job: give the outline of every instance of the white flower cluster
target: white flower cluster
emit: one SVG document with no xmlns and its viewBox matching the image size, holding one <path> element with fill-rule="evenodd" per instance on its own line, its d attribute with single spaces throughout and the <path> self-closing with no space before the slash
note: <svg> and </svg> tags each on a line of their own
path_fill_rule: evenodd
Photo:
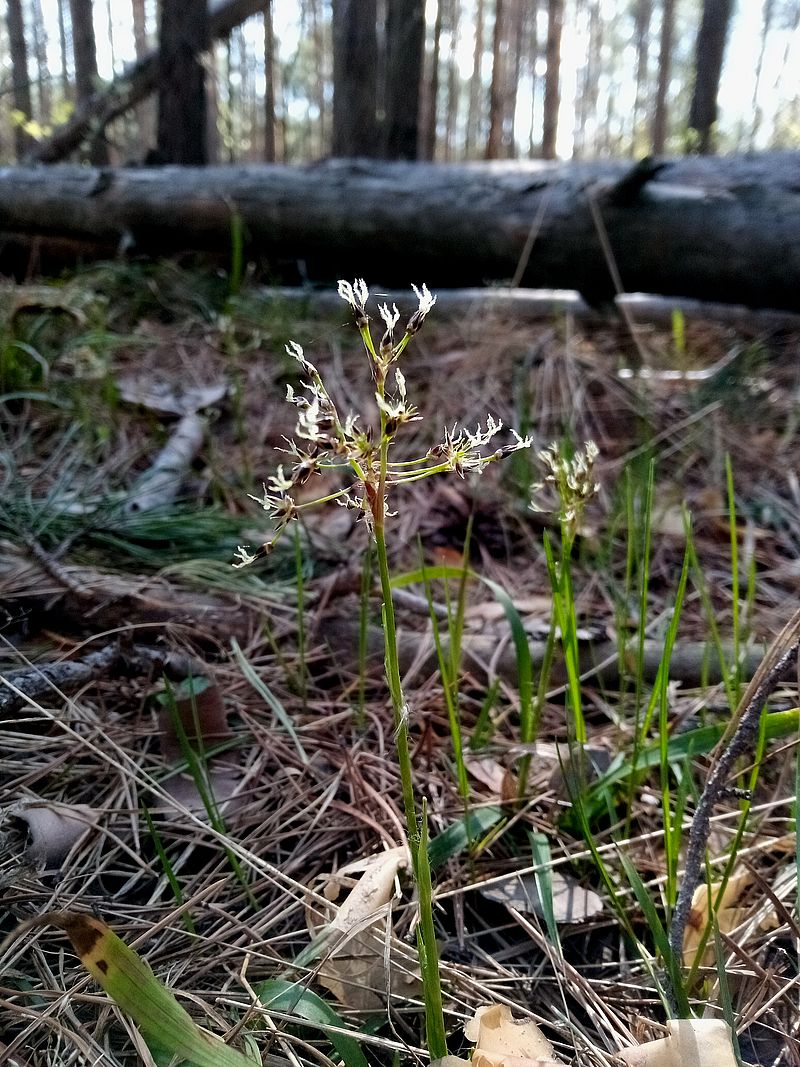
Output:
<svg viewBox="0 0 800 1067">
<path fill-rule="evenodd" d="M 577 523 L 588 500 L 600 490 L 600 484 L 595 480 L 593 470 L 595 461 L 599 453 L 597 445 L 592 441 L 586 441 L 583 450 L 579 450 L 570 458 L 566 457 L 558 443 L 554 442 L 548 448 L 538 452 L 538 457 L 548 471 L 543 482 L 531 487 L 534 493 L 545 489 L 548 484 L 552 486 L 558 497 L 559 516 L 562 522 L 573 525 Z M 530 506 L 533 511 L 545 510 L 533 499 Z"/>
<path fill-rule="evenodd" d="M 269 513 L 276 527 L 272 538 L 253 553 L 242 547 L 237 549 L 237 566 L 244 566 L 268 554 L 287 525 L 306 504 L 298 504 L 292 493 L 322 468 L 351 471 L 351 484 L 323 498 L 358 511 L 372 532 L 374 522 L 391 514 L 386 508 L 386 488 L 453 470 L 463 478 L 467 472 L 481 472 L 488 464 L 519 449 L 531 447 L 532 440 L 511 430 L 514 442 L 485 451 L 502 429 L 502 423 L 489 415 L 484 429 L 479 423 L 474 432 L 461 428 L 445 429 L 443 441 L 417 461 L 394 464 L 389 460 L 389 449 L 400 426 L 423 418 L 408 398 L 406 379 L 395 363 L 436 303 L 426 284 L 413 287 L 419 306 L 409 319 L 402 338 L 395 344 L 394 337 L 400 314 L 395 304 L 378 307 L 385 329 L 377 350 L 372 339 L 366 307 L 369 292 L 364 279 L 338 282 L 338 295 L 351 306 L 366 350 L 370 357 L 380 424 L 378 439 L 358 427 L 358 416 L 350 415 L 342 421 L 316 367 L 306 358 L 303 348 L 292 340 L 286 346 L 287 353 L 299 363 L 302 373 L 300 392 L 287 385 L 287 400 L 298 409 L 295 433 L 302 446 L 290 440 L 285 450 L 292 458 L 292 466 L 281 464 L 268 480 L 260 498 L 252 497 Z M 394 386 L 391 392 L 386 388 L 392 368 Z"/>
</svg>

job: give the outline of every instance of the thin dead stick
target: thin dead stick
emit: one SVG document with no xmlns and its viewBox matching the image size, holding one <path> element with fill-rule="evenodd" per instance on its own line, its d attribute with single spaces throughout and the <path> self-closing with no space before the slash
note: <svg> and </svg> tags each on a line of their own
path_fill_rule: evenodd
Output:
<svg viewBox="0 0 800 1067">
<path fill-rule="evenodd" d="M 795 662 L 800 641 L 800 611 L 797 611 L 776 638 L 752 678 L 723 736 L 716 747 L 711 768 L 692 820 L 684 872 L 673 916 L 669 939 L 674 959 L 682 960 L 685 929 L 689 918 L 693 896 L 701 877 L 710 831 L 710 820 L 714 805 L 725 796 L 727 785 L 734 763 L 752 744 L 757 734 L 763 710 L 767 700 Z"/>
<path fill-rule="evenodd" d="M 192 662 L 188 657 L 163 649 L 156 649 L 134 644 L 124 649 L 116 642 L 76 660 L 64 660 L 54 663 L 35 665 L 0 674 L 0 714 L 14 714 L 29 700 L 42 701 L 55 696 L 59 701 L 85 684 L 108 675 L 113 670 L 127 677 L 165 672 L 172 677 L 185 677 L 192 669 Z M 192 674 L 202 674 L 202 667 L 195 664 Z"/>
</svg>

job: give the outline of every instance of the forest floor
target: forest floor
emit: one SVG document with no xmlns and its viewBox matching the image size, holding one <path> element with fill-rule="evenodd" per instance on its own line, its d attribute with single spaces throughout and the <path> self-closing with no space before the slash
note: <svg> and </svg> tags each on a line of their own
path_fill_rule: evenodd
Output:
<svg viewBox="0 0 800 1067">
<path fill-rule="evenodd" d="M 241 1049 L 257 1048 L 267 1064 L 424 1062 L 413 943 L 416 908 L 397 850 L 405 840 L 391 709 L 384 683 L 380 599 L 365 526 L 351 509 L 327 505 L 305 511 L 266 560 L 237 571 L 233 551 L 269 538 L 269 518 L 256 502 L 294 432 L 297 412 L 284 398 L 298 371 L 283 347 L 292 338 L 321 371 L 339 408 L 375 420 L 374 385 L 346 304 L 337 317 L 302 316 L 251 288 L 229 297 L 226 280 L 165 264 L 91 267 L 66 282 L 3 288 L 0 351 L 0 675 L 0 854 L 3 935 L 36 914 L 69 911 L 96 914 L 139 951 L 197 1019 Z M 716 741 L 767 645 L 797 609 L 800 586 L 800 332 L 751 333 L 722 324 L 674 319 L 672 329 L 641 327 L 645 373 L 630 372 L 631 344 L 621 324 L 583 325 L 566 315 L 527 324 L 488 314 L 440 317 L 435 309 L 401 360 L 410 398 L 424 416 L 398 435 L 398 457 L 426 454 L 455 423 L 472 429 L 490 414 L 536 442 L 475 476 L 444 475 L 396 490 L 388 532 L 417 797 L 427 797 L 442 979 L 451 1052 L 469 1055 L 463 1024 L 480 1004 L 499 1003 L 542 1024 L 557 1062 L 612 1065 L 619 1050 L 661 1035 L 666 1014 L 660 937 L 674 907 L 685 835 Z M 727 797 L 714 809 L 708 876 L 717 882 L 731 857 L 727 892 L 711 936 L 685 991 L 697 1011 L 734 1022 L 743 1064 L 800 1064 L 798 893 L 795 830 L 798 784 L 797 681 L 790 678 L 773 694 L 757 751 L 743 754 L 735 783 L 752 791 Z M 19 1067 L 153 1062 L 140 1036 L 89 979 L 60 931 L 41 925 L 7 944 L 0 960 L 0 1052 Z M 536 454 L 556 440 L 567 453 L 596 442 L 598 491 L 583 512 L 570 558 L 548 568 L 545 542 L 558 561 L 560 525 L 545 491 L 531 491 L 546 473 Z M 374 899 L 336 950 L 313 949 L 332 903 L 394 856 L 377 921 Z M 569 568 L 580 683 L 576 692 L 553 616 L 553 567 Z M 304 502 L 338 490 L 338 475 L 313 476 L 299 491 Z M 448 696 L 459 721 L 468 789 L 459 778 Z M 678 597 L 679 618 L 669 671 L 658 673 Z M 535 708 L 536 736 L 520 737 L 520 706 Z M 520 658 L 520 625 L 528 638 L 533 673 Z M 437 663 L 433 619 L 446 644 Z"/>
</svg>

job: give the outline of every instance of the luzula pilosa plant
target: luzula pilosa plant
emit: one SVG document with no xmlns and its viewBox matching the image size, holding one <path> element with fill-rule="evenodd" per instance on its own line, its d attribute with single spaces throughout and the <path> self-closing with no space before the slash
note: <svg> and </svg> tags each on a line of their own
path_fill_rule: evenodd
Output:
<svg viewBox="0 0 800 1067">
<path fill-rule="evenodd" d="M 393 463 L 389 457 L 398 432 L 404 424 L 422 417 L 408 399 L 405 379 L 396 362 L 422 325 L 437 300 L 425 286 L 413 288 L 419 304 L 398 341 L 394 337 L 400 315 L 396 305 L 380 304 L 379 311 L 385 329 L 376 347 L 366 309 L 369 293 L 363 278 L 353 282 L 339 281 L 338 292 L 351 307 L 367 354 L 374 384 L 379 421 L 377 432 L 361 426 L 358 414 L 341 418 L 317 368 L 307 360 L 300 344 L 289 342 L 285 351 L 299 363 L 304 375 L 300 394 L 287 385 L 287 400 L 298 408 L 296 437 L 285 450 L 292 460 L 267 481 L 261 498 L 254 497 L 272 517 L 276 526 L 273 537 L 253 553 L 239 547 L 237 567 L 245 566 L 270 553 L 288 523 L 306 508 L 330 501 L 359 511 L 375 541 L 381 580 L 387 675 L 395 717 L 405 810 L 413 854 L 418 836 L 410 763 L 405 755 L 409 709 L 402 692 L 397 661 L 396 638 L 385 539 L 388 490 L 451 470 L 464 478 L 465 472 L 481 472 L 489 464 L 518 449 L 530 447 L 532 440 L 511 430 L 513 442 L 487 451 L 487 447 L 503 428 L 501 423 L 488 415 L 484 429 L 479 424 L 473 432 L 455 427 L 444 430 L 443 440 L 417 459 Z M 316 473 L 325 470 L 349 475 L 348 484 L 333 493 L 306 503 L 297 503 L 291 493 Z"/>
<path fill-rule="evenodd" d="M 252 553 L 239 547 L 237 566 L 241 567 L 269 554 L 289 522 L 304 509 L 330 500 L 359 512 L 374 539 L 381 583 L 386 672 L 394 716 L 395 736 L 412 865 L 420 902 L 418 942 L 425 995 L 428 1044 L 433 1058 L 447 1055 L 438 968 L 438 957 L 432 913 L 431 887 L 425 842 L 427 835 L 424 802 L 422 825 L 418 822 L 408 740 L 409 707 L 402 690 L 385 536 L 389 489 L 452 470 L 462 477 L 468 472 L 481 472 L 488 464 L 533 443 L 511 429 L 512 443 L 492 448 L 491 443 L 504 427 L 490 416 L 472 432 L 460 428 L 445 429 L 442 440 L 416 460 L 393 462 L 390 457 L 397 433 L 404 424 L 422 418 L 408 398 L 405 379 L 397 364 L 405 348 L 423 325 L 436 300 L 425 285 L 413 288 L 419 304 L 398 341 L 394 338 L 400 314 L 395 305 L 380 304 L 379 313 L 385 327 L 377 346 L 373 338 L 366 306 L 369 295 L 365 280 L 339 281 L 338 293 L 352 309 L 366 352 L 375 389 L 378 418 L 377 430 L 362 426 L 356 414 L 342 419 L 316 367 L 306 359 L 302 346 L 291 341 L 285 349 L 299 364 L 303 374 L 301 392 L 287 386 L 287 400 L 298 408 L 296 440 L 288 442 L 289 463 L 280 466 L 264 487 L 263 497 L 255 498 L 275 521 L 274 537 Z M 292 493 L 316 472 L 340 471 L 348 480 L 341 489 L 308 503 L 298 503 Z"/>
</svg>

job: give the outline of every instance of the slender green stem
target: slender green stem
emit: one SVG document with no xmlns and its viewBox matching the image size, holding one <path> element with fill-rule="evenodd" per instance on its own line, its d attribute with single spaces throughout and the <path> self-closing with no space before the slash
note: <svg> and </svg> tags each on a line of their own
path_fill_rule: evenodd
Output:
<svg viewBox="0 0 800 1067">
<path fill-rule="evenodd" d="M 391 698 L 395 730 L 395 740 L 400 771 L 403 801 L 410 846 L 415 866 L 419 842 L 414 795 L 410 753 L 408 741 L 408 711 L 403 695 L 398 656 L 396 628 L 383 524 L 378 525 L 376 520 L 375 529 L 376 550 L 383 602 L 382 611 L 385 647 L 385 667 Z"/>
<path fill-rule="evenodd" d="M 433 916 L 431 875 L 427 852 L 428 843 L 425 805 L 423 801 L 423 824 L 421 833 L 417 820 L 408 734 L 408 708 L 403 693 L 400 672 L 396 628 L 385 536 L 385 495 L 388 465 L 388 453 L 392 438 L 387 429 L 385 413 L 381 410 L 379 465 L 377 484 L 368 494 L 370 498 L 383 603 L 382 611 L 385 653 L 385 669 L 392 704 L 396 746 L 413 873 L 419 896 L 420 922 L 418 929 L 418 942 L 425 1003 L 426 1035 L 431 1057 L 438 1060 L 448 1054 L 443 1012 L 438 953 Z M 383 395 L 384 377 L 379 374 L 377 380 L 378 394 Z"/>
</svg>

